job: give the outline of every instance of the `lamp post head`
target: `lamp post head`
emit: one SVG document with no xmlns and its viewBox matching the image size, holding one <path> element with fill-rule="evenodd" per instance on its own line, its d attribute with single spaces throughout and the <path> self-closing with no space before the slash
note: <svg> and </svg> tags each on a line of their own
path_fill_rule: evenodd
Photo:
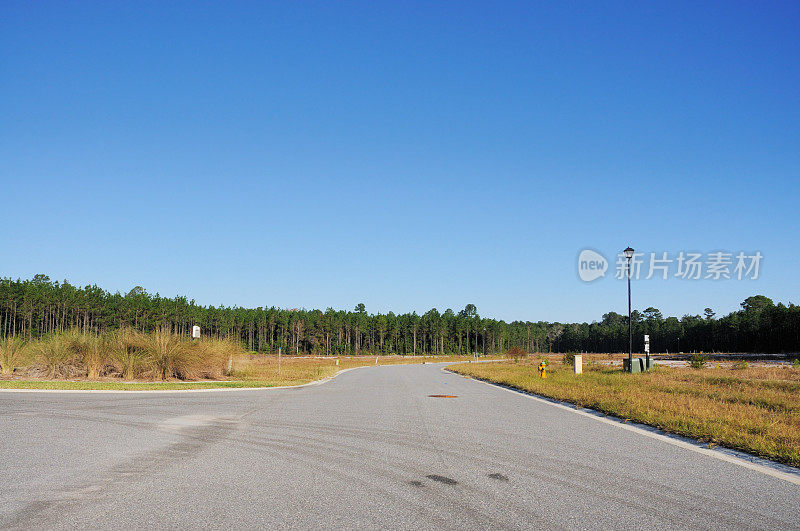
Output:
<svg viewBox="0 0 800 531">
<path fill-rule="evenodd" d="M 627 259 L 631 259 L 634 253 L 634 249 L 630 247 L 628 247 L 623 251 Z"/>
</svg>

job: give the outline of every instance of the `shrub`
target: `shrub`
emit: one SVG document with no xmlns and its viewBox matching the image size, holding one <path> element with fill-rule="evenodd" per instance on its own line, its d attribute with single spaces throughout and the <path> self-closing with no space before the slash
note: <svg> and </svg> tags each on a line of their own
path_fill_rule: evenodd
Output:
<svg viewBox="0 0 800 531">
<path fill-rule="evenodd" d="M 506 356 L 513 359 L 516 362 L 527 357 L 527 354 L 525 350 L 517 346 L 511 346 L 506 353 Z"/>
<path fill-rule="evenodd" d="M 690 358 L 690 366 L 695 369 L 700 369 L 704 368 L 707 362 L 707 356 L 702 353 L 693 354 Z"/>
<path fill-rule="evenodd" d="M 155 378 L 162 379 L 177 378 L 186 380 L 206 378 L 211 379 L 219 378 L 230 372 L 233 361 L 244 357 L 245 350 L 238 341 L 226 339 L 214 339 L 192 340 L 164 331 L 143 333 L 127 327 L 100 335 L 82 333 L 76 329 L 65 332 L 52 334 L 26 344 L 19 339 L 7 338 L 0 341 L 0 368 L 3 374 L 12 374 L 15 368 L 30 358 L 37 369 L 48 374 L 50 378 L 77 376 L 87 376 L 91 379 L 110 374 L 118 375 L 127 380 L 142 378 Z"/>
<path fill-rule="evenodd" d="M 105 370 L 110 361 L 109 356 L 109 347 L 107 339 L 91 334 L 81 334 L 76 328 L 65 335 L 65 340 L 68 346 L 73 352 L 75 362 L 81 365 L 88 378 L 95 379 L 99 377 Z"/>
<path fill-rule="evenodd" d="M 795 358 L 792 363 L 793 368 L 800 368 L 800 359 Z"/>
<path fill-rule="evenodd" d="M 180 336 L 164 331 L 157 331 L 144 337 L 145 362 L 150 368 L 155 377 L 165 379 L 174 377 L 185 380 L 207 378 L 217 378 L 227 373 L 227 366 L 233 359 L 245 353 L 243 347 L 236 341 L 224 339 L 211 339 L 196 341 L 188 340 Z"/>
<path fill-rule="evenodd" d="M 743 360 L 738 360 L 732 365 L 732 369 L 735 370 L 743 370 L 748 368 L 749 366 L 748 362 Z"/>
<path fill-rule="evenodd" d="M 565 353 L 562 357 L 562 363 L 565 365 L 573 366 L 574 368 L 575 362 L 575 353 Z"/>
<path fill-rule="evenodd" d="M 144 336 L 140 332 L 127 328 L 123 328 L 110 334 L 107 339 L 107 348 L 109 349 L 112 360 L 117 364 L 118 368 L 122 375 L 123 379 L 130 380 L 136 378 L 140 373 L 144 365 L 146 355 L 145 344 L 146 342 Z"/>
<path fill-rule="evenodd" d="M 69 342 L 63 333 L 55 333 L 40 340 L 32 344 L 32 350 L 36 363 L 45 366 L 49 373 L 50 378 L 55 378 L 58 373 L 68 377 L 69 365 L 73 362 L 75 357 L 73 351 L 69 347 Z"/>
<path fill-rule="evenodd" d="M 14 337 L 8 337 L 0 342 L 0 367 L 3 375 L 8 375 L 12 374 L 15 368 L 21 365 L 26 357 L 27 350 L 25 344 L 21 339 Z"/>
<path fill-rule="evenodd" d="M 175 376 L 182 379 L 193 378 L 193 370 L 198 364 L 197 358 L 200 349 L 190 347 L 190 342 L 176 335 L 166 331 L 159 330 L 145 337 L 144 348 L 146 352 L 146 361 L 155 376 L 163 380 Z"/>
</svg>

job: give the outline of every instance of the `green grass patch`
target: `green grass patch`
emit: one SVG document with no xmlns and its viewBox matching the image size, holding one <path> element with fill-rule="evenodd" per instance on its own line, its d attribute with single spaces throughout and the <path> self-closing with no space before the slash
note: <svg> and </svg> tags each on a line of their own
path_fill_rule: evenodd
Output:
<svg viewBox="0 0 800 531">
<path fill-rule="evenodd" d="M 204 389 L 274 387 L 275 383 L 271 381 L 252 380 L 232 381 L 186 382 L 134 382 L 112 381 L 76 381 L 54 380 L 0 380 L 0 389 L 27 389 L 50 390 L 115 390 L 128 391 L 161 390 L 181 390 Z"/>
</svg>

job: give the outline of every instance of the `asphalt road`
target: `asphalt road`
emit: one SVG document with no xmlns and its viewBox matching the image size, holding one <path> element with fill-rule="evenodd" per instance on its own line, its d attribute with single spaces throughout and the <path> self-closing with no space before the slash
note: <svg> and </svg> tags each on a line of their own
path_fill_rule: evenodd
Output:
<svg viewBox="0 0 800 531">
<path fill-rule="evenodd" d="M 325 384 L 292 389 L 209 392 L 110 394 L 82 393 L 0 393 L 0 527 L 7 528 L 229 528 L 679 528 L 800 528 L 800 485 L 730 463 L 518 394 L 441 371 L 441 365 L 369 367 L 346 372 Z M 430 394 L 455 395 L 459 398 L 429 398 Z"/>
</svg>

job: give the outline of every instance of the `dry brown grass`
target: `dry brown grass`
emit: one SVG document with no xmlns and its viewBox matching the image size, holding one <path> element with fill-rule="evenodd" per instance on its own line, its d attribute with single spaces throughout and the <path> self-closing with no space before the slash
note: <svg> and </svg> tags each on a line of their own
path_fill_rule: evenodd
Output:
<svg viewBox="0 0 800 531">
<path fill-rule="evenodd" d="M 0 372 L 4 375 L 9 375 L 13 374 L 15 368 L 25 364 L 27 352 L 26 346 L 23 341 L 18 338 L 8 337 L 0 341 Z"/>
<path fill-rule="evenodd" d="M 77 330 L 72 330 L 63 335 L 65 346 L 73 352 L 73 361 L 78 365 L 85 369 L 87 378 L 92 379 L 97 379 L 106 369 L 111 360 L 108 351 L 107 341 L 105 337 L 96 336 L 91 334 L 82 334 Z"/>
<path fill-rule="evenodd" d="M 70 342 L 67 334 L 54 334 L 43 339 L 28 344 L 32 354 L 32 365 L 36 368 L 44 369 L 51 379 L 58 376 L 63 377 L 69 377 L 72 371 L 71 370 L 74 365 L 76 355 L 70 347 Z"/>
<path fill-rule="evenodd" d="M 108 336 L 107 348 L 110 356 L 117 370 L 124 380 L 132 380 L 140 376 L 145 365 L 146 353 L 146 339 L 140 332 L 127 328 L 123 328 L 115 331 Z"/>
<path fill-rule="evenodd" d="M 150 366 L 151 371 L 156 378 L 163 380 L 173 377 L 180 379 L 196 379 L 203 362 L 199 348 L 193 347 L 190 341 L 168 332 L 157 331 L 151 334 L 145 335 L 143 347 L 146 354 L 146 361 Z"/>
<path fill-rule="evenodd" d="M 204 339 L 196 343 L 199 350 L 199 354 L 202 364 L 197 367 L 194 376 L 195 379 L 199 378 L 214 379 L 225 377 L 227 373 L 228 360 L 238 359 L 245 355 L 245 351 L 240 343 L 229 339 Z"/>
<path fill-rule="evenodd" d="M 459 373 L 507 385 L 657 427 L 666 431 L 745 451 L 800 467 L 800 370 L 785 366 L 718 369 L 682 369 L 663 367 L 643 374 L 631 375 L 612 368 L 585 367 L 583 375 L 575 375 L 570 368 L 551 356 L 548 379 L 541 379 L 535 366 L 538 360 L 523 364 L 498 363 L 488 364 L 460 364 L 450 368 Z"/>
</svg>

